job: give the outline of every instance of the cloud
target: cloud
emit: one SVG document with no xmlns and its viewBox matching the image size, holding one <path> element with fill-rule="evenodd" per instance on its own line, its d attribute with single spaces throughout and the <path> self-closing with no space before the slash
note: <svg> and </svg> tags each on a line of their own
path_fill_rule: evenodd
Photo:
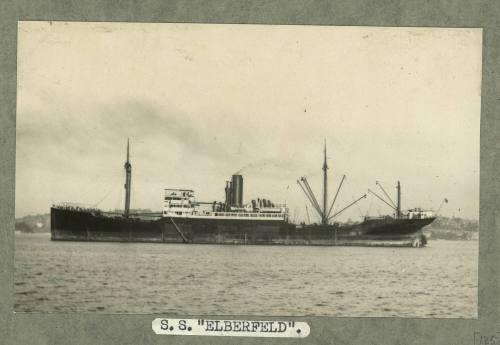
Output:
<svg viewBox="0 0 500 345">
<path fill-rule="evenodd" d="M 223 182 L 233 172 L 244 173 L 246 194 L 267 195 L 274 200 L 288 200 L 292 208 L 303 203 L 303 196 L 294 183 L 299 176 L 307 176 L 315 190 L 320 190 L 323 138 L 327 139 L 332 189 L 342 173 L 348 174 L 346 189 L 350 185 L 356 195 L 377 179 L 389 181 L 401 180 L 404 186 L 404 201 L 410 207 L 428 204 L 428 199 L 439 200 L 446 196 L 461 203 L 460 208 L 473 216 L 478 211 L 479 127 L 480 99 L 477 94 L 480 77 L 481 49 L 479 32 L 472 34 L 456 29 L 343 28 L 327 27 L 164 24 L 72 23 L 51 25 L 30 22 L 19 38 L 16 199 L 16 209 L 44 211 L 50 199 L 83 198 L 99 200 L 101 191 L 115 182 L 121 191 L 126 140 L 130 137 L 136 204 L 149 206 L 165 185 L 192 186 L 209 200 L 223 192 Z M 407 34 L 416 30 L 425 34 L 414 39 Z M 438 184 L 432 179 L 436 174 L 442 177 Z M 71 41 L 67 45 L 53 44 L 57 41 Z"/>
<path fill-rule="evenodd" d="M 149 102 L 136 100 L 119 103 L 94 105 L 86 107 L 76 108 L 67 105 L 63 107 L 50 105 L 38 112 L 30 111 L 18 114 L 19 121 L 17 131 L 18 152 L 26 156 L 43 150 L 45 159 L 66 160 L 70 157 L 76 158 L 88 155 L 101 155 L 110 150 L 112 154 L 118 148 L 122 151 L 127 138 L 141 142 L 146 141 L 154 147 L 147 147 L 142 154 L 146 154 L 156 147 L 167 147 L 175 144 L 180 146 L 185 154 L 193 154 L 219 158 L 227 153 L 224 146 L 220 142 L 213 140 L 213 133 L 190 116 L 174 109 L 161 108 Z"/>
</svg>

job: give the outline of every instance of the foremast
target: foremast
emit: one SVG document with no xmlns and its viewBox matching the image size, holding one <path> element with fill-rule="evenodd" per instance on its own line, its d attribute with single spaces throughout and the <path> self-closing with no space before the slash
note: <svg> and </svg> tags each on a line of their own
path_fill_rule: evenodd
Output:
<svg viewBox="0 0 500 345">
<path fill-rule="evenodd" d="M 131 182 L 131 172 L 132 168 L 131 164 L 129 160 L 129 140 L 127 140 L 127 148 L 126 161 L 124 165 L 124 168 L 126 173 L 125 186 L 124 184 L 125 192 L 125 202 L 124 213 L 124 217 L 127 218 L 129 217 L 130 208 L 130 204 Z"/>
</svg>

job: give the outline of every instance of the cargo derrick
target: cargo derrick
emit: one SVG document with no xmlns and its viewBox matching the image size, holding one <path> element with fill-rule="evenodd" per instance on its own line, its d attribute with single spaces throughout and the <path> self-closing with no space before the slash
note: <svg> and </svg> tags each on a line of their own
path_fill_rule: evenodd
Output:
<svg viewBox="0 0 500 345">
<path fill-rule="evenodd" d="M 402 217 L 401 206 L 401 188 L 400 181 L 397 181 L 396 190 L 397 188 L 397 203 L 395 204 L 392 200 L 379 181 L 376 181 L 376 185 L 380 188 L 388 200 L 386 200 L 374 192 L 370 189 L 368 189 L 368 192 L 372 194 L 392 209 L 394 210 L 396 219 L 400 219 Z"/>
<path fill-rule="evenodd" d="M 309 201 L 320 217 L 322 225 L 328 225 L 332 219 L 333 219 L 367 196 L 366 194 L 357 199 L 343 208 L 339 211 L 330 216 L 333 209 L 342 186 L 346 176 L 345 174 L 343 175 L 331 204 L 327 212 L 328 192 L 328 181 L 327 170 L 329 169 L 327 164 L 326 143 L 325 139 L 323 171 L 323 208 L 320 207 L 318 203 L 314 193 L 307 180 L 304 176 L 297 180 L 297 184 L 299 185 Z"/>
</svg>

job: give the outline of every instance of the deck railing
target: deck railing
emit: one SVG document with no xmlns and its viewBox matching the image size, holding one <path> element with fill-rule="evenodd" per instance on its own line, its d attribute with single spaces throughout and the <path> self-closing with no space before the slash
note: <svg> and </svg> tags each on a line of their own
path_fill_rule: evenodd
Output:
<svg viewBox="0 0 500 345">
<path fill-rule="evenodd" d="M 220 212 L 203 212 L 185 213 L 182 215 L 187 216 L 214 217 L 249 218 L 284 218 L 288 215 L 285 213 L 268 213 L 246 212 Z M 164 213 L 164 216 L 171 216 L 171 214 L 167 212 L 168 213 Z M 173 216 L 179 216 L 178 214 Z"/>
</svg>

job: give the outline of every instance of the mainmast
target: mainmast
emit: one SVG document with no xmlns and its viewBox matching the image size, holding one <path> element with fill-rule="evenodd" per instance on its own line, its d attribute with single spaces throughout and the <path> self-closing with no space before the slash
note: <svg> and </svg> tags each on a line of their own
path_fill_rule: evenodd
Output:
<svg viewBox="0 0 500 345">
<path fill-rule="evenodd" d="M 328 168 L 327 163 L 326 144 L 326 140 L 325 138 L 324 152 L 323 177 L 324 177 L 323 194 L 323 211 L 322 224 L 326 225 L 328 223 L 327 206 L 327 201 L 328 197 L 327 190 L 327 172 Z"/>
<path fill-rule="evenodd" d="M 366 194 L 359 198 L 353 202 L 332 215 L 329 215 L 334 207 L 336 200 L 346 176 L 343 175 L 334 197 L 330 207 L 327 211 L 328 193 L 328 184 L 327 173 L 328 167 L 327 163 L 326 140 L 325 138 L 324 157 L 324 162 L 322 170 L 324 174 L 323 187 L 323 207 L 321 207 L 305 176 L 303 176 L 297 180 L 297 184 L 299 185 L 312 206 L 319 216 L 320 216 L 322 225 L 328 225 L 331 219 L 337 216 L 355 204 L 359 201 L 367 196 Z M 307 205 L 306 206 L 306 212 L 308 212 Z"/>
<path fill-rule="evenodd" d="M 124 165 L 125 170 L 126 174 L 126 179 L 124 187 L 126 192 L 125 199 L 124 217 L 129 218 L 130 204 L 131 180 L 131 169 L 132 171 L 131 165 L 129 161 L 129 140 L 127 140 L 127 150 L 126 161 Z"/>
</svg>

